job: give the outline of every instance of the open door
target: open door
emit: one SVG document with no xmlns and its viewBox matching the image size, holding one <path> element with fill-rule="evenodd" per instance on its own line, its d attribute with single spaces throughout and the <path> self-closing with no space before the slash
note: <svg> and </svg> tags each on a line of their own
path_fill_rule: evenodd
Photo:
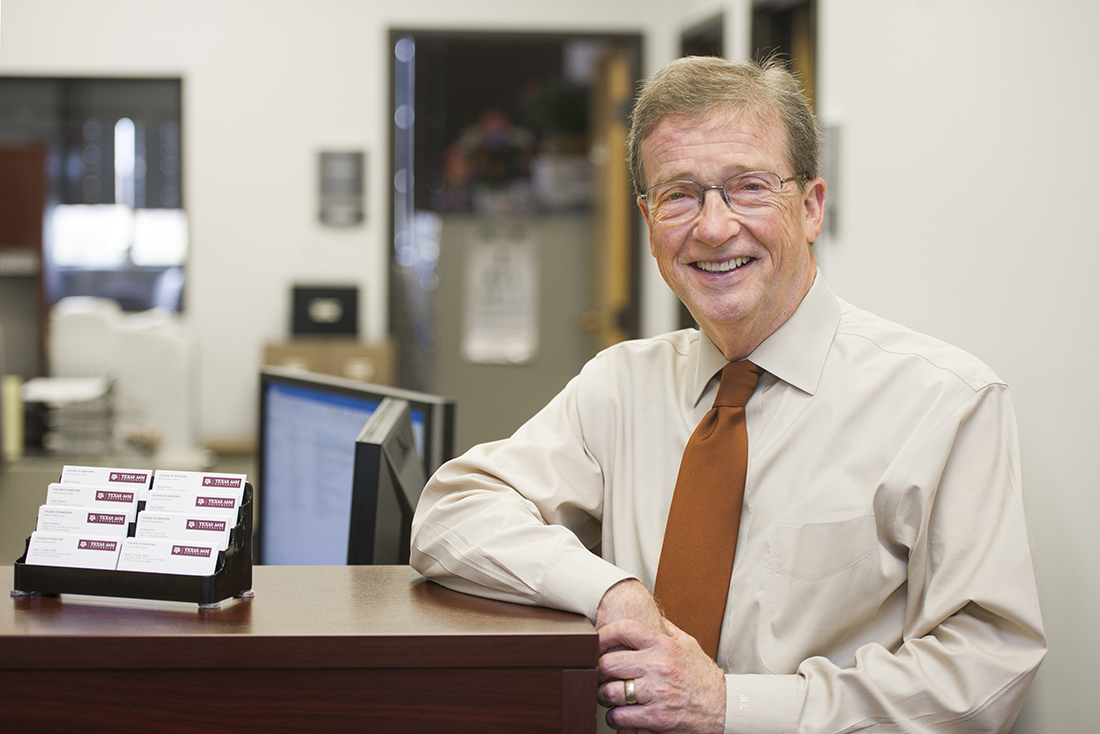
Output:
<svg viewBox="0 0 1100 734">
<path fill-rule="evenodd" d="M 391 265 L 391 334 L 399 348 L 399 385 L 456 399 L 456 450 L 507 436 L 548 402 L 600 347 L 635 336 L 638 216 L 634 216 L 625 153 L 626 121 L 639 65 L 641 40 L 637 35 L 567 34 L 395 30 L 390 34 L 394 46 L 393 211 L 393 255 Z"/>
<path fill-rule="evenodd" d="M 634 336 L 637 331 L 637 285 L 638 275 L 635 228 L 637 215 L 628 168 L 624 163 L 632 97 L 632 77 L 628 58 L 619 47 L 611 47 L 600 60 L 592 97 L 592 122 L 590 156 L 594 167 L 593 276 L 593 309 L 585 313 L 585 326 L 592 332 L 592 353 Z"/>
</svg>

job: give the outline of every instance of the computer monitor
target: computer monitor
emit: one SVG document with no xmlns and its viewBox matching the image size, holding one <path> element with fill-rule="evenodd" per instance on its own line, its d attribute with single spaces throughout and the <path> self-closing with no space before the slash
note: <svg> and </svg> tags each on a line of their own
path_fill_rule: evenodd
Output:
<svg viewBox="0 0 1100 734">
<path fill-rule="evenodd" d="M 348 565 L 377 564 L 405 564 L 409 563 L 412 516 L 426 480 L 422 463 L 417 450 L 408 402 L 386 397 L 375 411 L 356 440 L 350 527 L 347 557 Z"/>
<path fill-rule="evenodd" d="M 256 488 L 258 515 L 254 553 L 257 563 L 272 565 L 342 565 L 347 563 L 350 536 L 356 440 L 383 400 L 390 397 L 408 402 L 410 420 L 425 478 L 453 455 L 455 402 L 439 396 L 297 370 L 266 367 L 260 373 L 260 406 Z"/>
</svg>

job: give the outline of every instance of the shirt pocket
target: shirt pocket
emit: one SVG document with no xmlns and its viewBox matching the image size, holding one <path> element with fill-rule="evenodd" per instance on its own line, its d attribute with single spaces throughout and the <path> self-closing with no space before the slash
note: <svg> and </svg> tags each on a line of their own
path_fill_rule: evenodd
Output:
<svg viewBox="0 0 1100 734">
<path fill-rule="evenodd" d="M 763 604 L 759 642 L 762 660 L 772 673 L 792 674 L 803 660 L 821 654 L 842 665 L 851 664 L 859 631 L 873 621 L 896 586 L 887 579 L 882 565 L 874 515 L 865 515 L 845 520 L 777 528 L 771 533 L 766 571 L 764 575 Z"/>
</svg>

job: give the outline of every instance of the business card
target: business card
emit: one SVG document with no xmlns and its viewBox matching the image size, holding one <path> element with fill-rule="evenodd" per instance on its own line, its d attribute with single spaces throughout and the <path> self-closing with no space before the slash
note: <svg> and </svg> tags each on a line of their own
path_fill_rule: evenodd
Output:
<svg viewBox="0 0 1100 734">
<path fill-rule="evenodd" d="M 216 489 L 237 492 L 242 498 L 248 475 L 239 474 L 166 470 L 157 470 L 154 475 L 152 489 L 171 491 L 202 491 L 210 489 Z"/>
<path fill-rule="evenodd" d="M 184 575 L 209 576 L 215 573 L 219 550 L 210 544 L 166 539 L 142 538 L 131 537 L 124 539 L 118 562 L 117 569 L 121 571 L 132 571 Z"/>
<path fill-rule="evenodd" d="M 81 534 L 90 536 L 123 537 L 127 535 L 129 520 L 125 511 L 103 511 L 88 507 L 73 507 L 42 505 L 39 510 L 36 531 L 46 534 Z"/>
<path fill-rule="evenodd" d="M 150 490 L 147 496 L 145 512 L 167 512 L 198 514 L 205 517 L 227 518 L 235 526 L 241 501 L 240 494 L 232 490 L 223 490 L 209 489 L 196 492 L 184 491 Z"/>
<path fill-rule="evenodd" d="M 67 465 L 63 467 L 60 483 L 64 485 L 89 486 L 136 492 L 138 500 L 143 500 L 152 480 L 153 472 L 148 470 L 79 466 Z"/>
<path fill-rule="evenodd" d="M 90 508 L 107 513 L 126 513 L 128 523 L 134 521 L 137 510 L 138 492 L 135 488 L 119 489 L 104 487 L 54 484 L 48 486 L 46 505 L 57 506 Z"/>
<path fill-rule="evenodd" d="M 230 533 L 234 524 L 227 518 L 202 516 L 195 513 L 165 512 L 155 512 L 147 509 L 138 515 L 136 530 L 136 538 L 149 538 L 172 539 L 189 543 L 206 544 L 214 545 L 216 550 L 225 550 L 229 544 Z"/>
<path fill-rule="evenodd" d="M 105 570 L 115 570 L 124 539 L 117 537 L 99 537 L 81 534 L 46 533 L 36 531 L 31 534 L 27 549 L 25 564 L 35 565 Z"/>
</svg>

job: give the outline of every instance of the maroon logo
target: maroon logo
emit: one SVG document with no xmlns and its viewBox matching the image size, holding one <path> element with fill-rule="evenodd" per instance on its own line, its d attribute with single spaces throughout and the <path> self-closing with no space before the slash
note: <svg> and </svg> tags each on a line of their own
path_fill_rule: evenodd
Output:
<svg viewBox="0 0 1100 734">
<path fill-rule="evenodd" d="M 90 524 L 121 525 L 127 524 L 126 515 L 119 514 L 97 513 L 89 513 L 86 521 Z"/>
<path fill-rule="evenodd" d="M 133 492 L 126 492 L 107 490 L 96 490 L 95 501 L 112 502 L 133 503 L 135 496 Z"/>
<path fill-rule="evenodd" d="M 148 473 L 124 472 L 110 472 L 110 477 L 109 481 L 113 482 L 147 484 L 148 480 Z"/>
<path fill-rule="evenodd" d="M 80 539 L 77 546 L 82 550 L 105 551 L 113 552 L 118 548 L 118 541 L 109 541 L 89 539 Z"/>
<path fill-rule="evenodd" d="M 242 480 L 238 478 L 231 478 L 204 476 L 202 482 L 202 487 L 231 488 L 235 489 L 242 487 Z"/>
<path fill-rule="evenodd" d="M 210 557 L 212 553 L 211 547 L 204 547 L 177 545 L 173 545 L 171 555 L 176 556 L 201 557 Z"/>
<path fill-rule="evenodd" d="M 224 532 L 227 525 L 225 521 L 219 521 L 200 519 L 188 519 L 186 524 L 188 530 L 210 531 L 219 532 Z"/>
<path fill-rule="evenodd" d="M 208 497 L 198 496 L 196 499 L 196 507 L 210 507 L 222 509 L 235 509 L 236 504 L 235 499 L 231 498 L 213 497 Z"/>
</svg>

